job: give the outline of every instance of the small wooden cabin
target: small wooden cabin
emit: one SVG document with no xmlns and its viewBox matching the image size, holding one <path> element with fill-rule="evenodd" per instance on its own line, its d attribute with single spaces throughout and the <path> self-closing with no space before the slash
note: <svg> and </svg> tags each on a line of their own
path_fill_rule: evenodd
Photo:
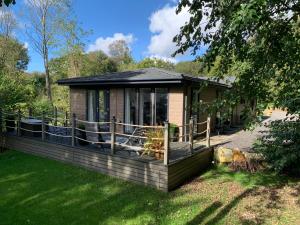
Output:
<svg viewBox="0 0 300 225">
<path fill-rule="evenodd" d="M 160 69 L 154 68 L 147 68 L 133 71 L 119 72 L 112 73 L 95 76 L 82 77 L 59 80 L 57 84 L 70 86 L 70 112 L 76 114 L 79 119 L 86 120 L 93 122 L 105 122 L 111 120 L 114 116 L 117 121 L 128 124 L 147 125 L 161 125 L 165 121 L 181 126 L 187 123 L 192 115 L 198 122 L 206 119 L 207 115 L 191 106 L 202 101 L 208 103 L 221 96 L 222 91 L 231 87 L 229 84 L 219 82 L 211 81 L 206 78 L 201 78 Z M 232 119 L 232 124 L 239 123 L 241 110 L 237 108 L 233 110 Z M 211 129 L 214 129 L 217 119 L 217 115 L 212 115 L 212 120 Z M 125 128 L 122 132 L 131 133 L 131 127 Z M 203 83 L 207 84 L 204 88 L 200 88 Z M 180 130 L 181 135 L 187 131 Z M 201 129 L 201 126 L 196 129 Z"/>
</svg>

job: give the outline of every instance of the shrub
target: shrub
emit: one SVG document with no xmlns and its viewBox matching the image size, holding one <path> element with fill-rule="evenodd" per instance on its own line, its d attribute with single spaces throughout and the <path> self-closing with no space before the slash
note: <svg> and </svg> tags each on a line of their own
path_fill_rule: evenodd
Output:
<svg viewBox="0 0 300 225">
<path fill-rule="evenodd" d="M 257 152 L 262 154 L 267 162 L 271 168 L 277 172 L 283 173 L 294 174 L 298 174 L 299 176 L 300 170 L 300 121 L 273 121 L 269 126 L 270 129 L 268 133 L 259 139 L 259 140 L 254 146 Z"/>
</svg>

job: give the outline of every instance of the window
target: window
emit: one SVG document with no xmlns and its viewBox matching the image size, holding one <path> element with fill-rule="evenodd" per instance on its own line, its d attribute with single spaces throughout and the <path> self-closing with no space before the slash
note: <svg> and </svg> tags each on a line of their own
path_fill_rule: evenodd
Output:
<svg viewBox="0 0 300 225">
<path fill-rule="evenodd" d="M 138 124 L 138 93 L 136 89 L 132 88 L 129 88 L 125 89 L 125 123 L 130 124 Z M 133 127 L 126 126 L 125 128 L 125 132 L 133 132 Z"/>
<path fill-rule="evenodd" d="M 133 124 L 150 125 L 162 125 L 168 118 L 168 88 L 155 88 L 157 89 L 149 88 L 142 88 L 138 89 L 130 88 L 125 88 L 125 123 Z M 124 131 L 129 133 L 134 130 L 130 127 L 126 127 Z"/>
<path fill-rule="evenodd" d="M 158 88 L 155 90 L 156 98 L 156 105 L 155 103 L 156 110 L 155 114 L 156 118 L 156 124 L 159 125 L 163 125 L 164 122 L 167 121 L 168 115 L 167 117 L 168 109 L 168 89 L 166 88 Z"/>
<path fill-rule="evenodd" d="M 140 91 L 139 105 L 140 113 L 139 118 L 140 124 L 146 125 L 150 125 L 153 124 L 153 111 L 152 106 L 153 102 L 152 99 L 152 95 L 151 88 L 141 88 Z"/>
<path fill-rule="evenodd" d="M 97 109 L 96 104 L 96 91 L 94 90 L 88 90 L 87 96 L 88 94 L 87 103 L 88 106 L 87 111 L 87 117 L 88 121 L 93 122 L 97 121 L 96 120 Z"/>
<path fill-rule="evenodd" d="M 87 120 L 91 122 L 104 122 L 109 121 L 109 90 L 88 90 L 87 93 Z"/>
</svg>

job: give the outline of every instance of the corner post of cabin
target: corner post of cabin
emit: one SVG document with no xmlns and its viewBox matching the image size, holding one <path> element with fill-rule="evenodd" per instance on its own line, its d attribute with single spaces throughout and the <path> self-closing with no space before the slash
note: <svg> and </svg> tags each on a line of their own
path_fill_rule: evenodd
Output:
<svg viewBox="0 0 300 225">
<path fill-rule="evenodd" d="M 165 122 L 164 125 L 164 165 L 168 165 L 169 163 L 169 152 L 170 148 L 169 144 L 170 146 L 169 131 L 169 122 Z"/>
<path fill-rule="evenodd" d="M 191 117 L 189 123 L 189 141 L 190 153 L 193 154 L 193 137 L 194 125 L 194 121 L 193 117 Z"/>
<path fill-rule="evenodd" d="M 76 131 L 76 115 L 77 114 L 73 113 L 72 118 L 72 136 L 71 134 L 72 138 L 72 147 L 76 146 L 75 145 L 75 141 Z"/>
<path fill-rule="evenodd" d="M 210 114 L 207 118 L 207 127 L 206 142 L 207 140 L 206 146 L 209 147 L 210 147 L 210 129 L 211 119 Z"/>
<path fill-rule="evenodd" d="M 42 141 L 45 141 L 45 113 L 43 110 L 42 115 Z"/>
<path fill-rule="evenodd" d="M 115 141 L 116 135 L 115 137 L 116 127 L 116 119 L 114 115 L 111 122 L 111 153 L 112 155 L 115 154 Z"/>
<path fill-rule="evenodd" d="M 21 112 L 19 108 L 17 118 L 17 135 L 20 136 L 21 136 Z"/>
</svg>

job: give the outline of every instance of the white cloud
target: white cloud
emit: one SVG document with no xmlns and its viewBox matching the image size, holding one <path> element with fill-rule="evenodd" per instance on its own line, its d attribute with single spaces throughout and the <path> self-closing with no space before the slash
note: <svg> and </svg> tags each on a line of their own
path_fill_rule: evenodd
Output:
<svg viewBox="0 0 300 225">
<path fill-rule="evenodd" d="M 23 48 L 29 49 L 29 43 L 27 42 L 25 42 L 23 46 L 25 47 Z"/>
<path fill-rule="evenodd" d="M 152 59 L 158 59 L 162 60 L 166 62 L 170 62 L 175 64 L 178 63 L 178 60 L 173 57 L 166 57 L 158 55 L 150 55 L 149 58 Z"/>
<path fill-rule="evenodd" d="M 130 34 L 126 35 L 122 33 L 116 33 L 111 37 L 98 37 L 94 43 L 89 45 L 87 51 L 89 52 L 93 51 L 102 50 L 104 53 L 109 54 L 109 45 L 115 41 L 118 40 L 123 40 L 128 44 L 129 48 L 130 46 L 135 40 L 133 34 Z"/>
<path fill-rule="evenodd" d="M 170 58 L 177 48 L 175 42 L 174 44 L 173 39 L 179 32 L 181 27 L 188 21 L 191 16 L 187 9 L 183 9 L 182 12 L 177 15 L 175 11 L 176 11 L 176 6 L 170 6 L 168 5 L 163 8 L 153 13 L 150 18 L 150 24 L 149 29 L 153 34 L 151 38 L 150 44 L 148 46 L 148 54 L 157 56 L 161 57 Z"/>
</svg>

